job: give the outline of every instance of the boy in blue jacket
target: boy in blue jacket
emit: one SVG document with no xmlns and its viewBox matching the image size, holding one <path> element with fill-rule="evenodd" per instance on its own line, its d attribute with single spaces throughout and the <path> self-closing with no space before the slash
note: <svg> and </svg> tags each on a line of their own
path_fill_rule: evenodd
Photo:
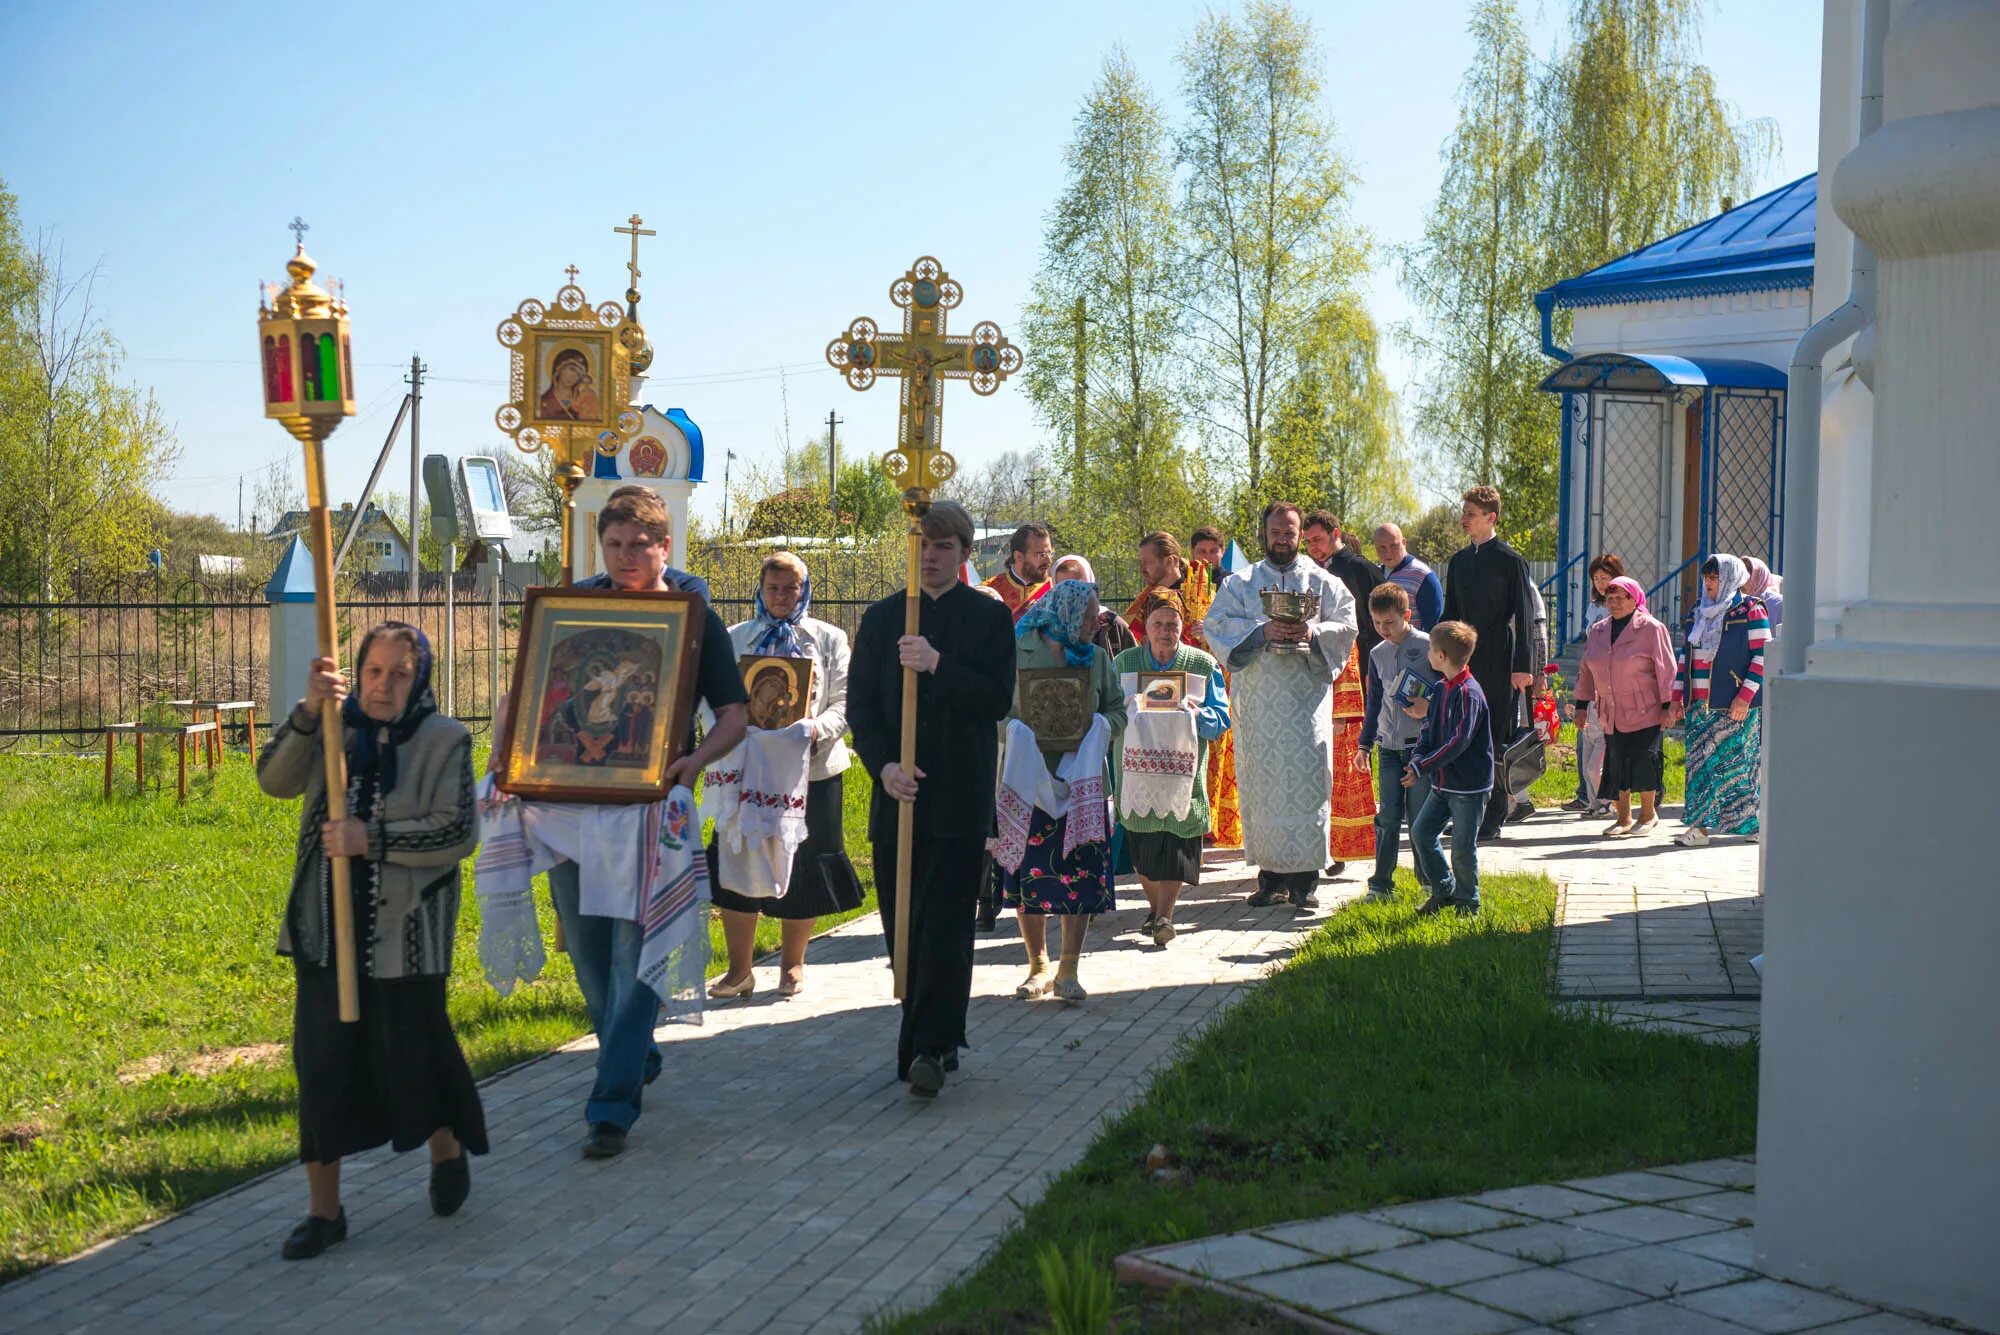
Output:
<svg viewBox="0 0 2000 1335">
<path fill-rule="evenodd" d="M 1418 912 L 1431 916 L 1449 907 L 1461 915 L 1475 914 L 1479 908 L 1477 838 L 1480 820 L 1494 781 L 1494 759 L 1486 697 L 1468 667 L 1479 637 L 1472 627 L 1461 621 L 1444 621 L 1430 630 L 1429 663 L 1442 679 L 1426 699 L 1405 708 L 1411 716 L 1425 721 L 1402 784 L 1414 786 L 1419 775 L 1430 782 L 1431 792 L 1412 827 L 1412 844 L 1421 878 L 1431 886 L 1431 895 Z M 1452 849 L 1448 867 L 1440 838 L 1447 820 L 1452 823 Z"/>
</svg>

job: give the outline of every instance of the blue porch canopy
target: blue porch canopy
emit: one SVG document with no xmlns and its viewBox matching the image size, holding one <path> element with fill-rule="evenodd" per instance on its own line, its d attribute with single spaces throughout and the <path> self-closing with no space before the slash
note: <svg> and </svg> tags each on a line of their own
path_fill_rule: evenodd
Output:
<svg viewBox="0 0 2000 1335">
<path fill-rule="evenodd" d="M 1786 373 L 1762 363 L 1730 358 L 1688 358 L 1662 354 L 1600 352 L 1574 358 L 1560 366 L 1539 384 L 1539 390 L 1558 393 L 1599 391 L 1633 393 L 1665 393 L 1681 388 L 1734 388 L 1785 389 L 1787 384 Z"/>
</svg>

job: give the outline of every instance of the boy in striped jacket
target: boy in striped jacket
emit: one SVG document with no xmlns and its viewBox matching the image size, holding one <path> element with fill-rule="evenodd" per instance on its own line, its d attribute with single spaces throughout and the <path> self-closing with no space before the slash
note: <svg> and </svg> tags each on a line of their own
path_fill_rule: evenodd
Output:
<svg viewBox="0 0 2000 1335">
<path fill-rule="evenodd" d="M 1431 895 L 1418 912 L 1429 916 L 1449 908 L 1461 915 L 1476 914 L 1479 904 L 1477 837 L 1482 814 L 1494 781 L 1494 759 L 1487 700 L 1468 667 L 1479 637 L 1472 627 L 1461 621 L 1444 621 L 1430 630 L 1429 663 L 1442 679 L 1426 699 L 1405 708 L 1412 717 L 1424 719 L 1424 728 L 1402 782 L 1413 786 L 1419 773 L 1431 783 L 1431 793 L 1412 828 L 1412 844 L 1421 877 L 1431 886 Z M 1448 820 L 1452 826 L 1452 850 L 1447 866 L 1441 835 Z"/>
</svg>

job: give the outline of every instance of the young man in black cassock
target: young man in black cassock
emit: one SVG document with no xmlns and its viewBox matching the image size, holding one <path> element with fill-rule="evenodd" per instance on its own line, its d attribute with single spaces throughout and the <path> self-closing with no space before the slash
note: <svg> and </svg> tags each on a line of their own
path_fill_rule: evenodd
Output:
<svg viewBox="0 0 2000 1335">
<path fill-rule="evenodd" d="M 1012 708 L 1015 662 L 1013 620 L 1005 605 L 958 581 L 974 534 L 969 514 L 954 502 L 936 502 L 924 516 L 919 635 L 904 636 L 906 593 L 892 595 L 867 609 L 856 635 L 849 676 L 848 715 L 857 753 L 874 779 L 869 826 L 880 912 L 893 951 L 897 830 L 902 800 L 914 796 L 915 832 L 909 951 L 896 1072 L 919 1098 L 936 1096 L 963 1045 L 973 966 L 973 929 L 984 847 L 993 817 L 999 724 Z M 906 775 L 899 766 L 903 667 L 916 668 L 918 685 L 916 771 Z"/>
<path fill-rule="evenodd" d="M 1464 493 L 1460 524 L 1471 542 L 1452 556 L 1447 568 L 1443 618 L 1468 623 L 1479 637 L 1469 666 L 1488 702 L 1496 775 L 1479 833 L 1481 839 L 1498 838 L 1511 803 L 1504 779 L 1504 746 L 1518 725 L 1516 693 L 1533 685 L 1530 656 L 1534 626 L 1534 596 L 1527 562 L 1496 533 L 1502 499 L 1495 487 L 1479 485 Z"/>
</svg>

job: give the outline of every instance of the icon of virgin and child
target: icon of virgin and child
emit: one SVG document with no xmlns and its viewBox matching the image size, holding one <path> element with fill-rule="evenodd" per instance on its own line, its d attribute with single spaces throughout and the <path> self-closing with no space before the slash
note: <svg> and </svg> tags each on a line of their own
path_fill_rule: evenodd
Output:
<svg viewBox="0 0 2000 1335">
<path fill-rule="evenodd" d="M 584 350 L 569 346 L 556 352 L 549 363 L 548 382 L 539 399 L 538 418 L 547 421 L 597 422 L 601 416 L 601 402 L 594 385 L 589 356 Z"/>
</svg>

